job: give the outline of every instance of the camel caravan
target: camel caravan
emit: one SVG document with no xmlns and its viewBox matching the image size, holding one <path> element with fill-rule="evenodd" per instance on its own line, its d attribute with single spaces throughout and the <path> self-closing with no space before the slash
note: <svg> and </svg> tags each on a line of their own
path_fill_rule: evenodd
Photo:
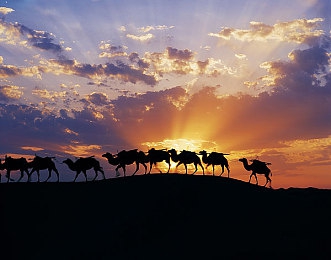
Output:
<svg viewBox="0 0 331 260">
<path fill-rule="evenodd" d="M 176 164 L 176 169 L 182 164 L 185 169 L 185 174 L 188 174 L 188 165 L 193 164 L 195 170 L 190 174 L 195 174 L 200 166 L 203 175 L 205 175 L 204 163 L 207 169 L 211 164 L 212 168 L 212 175 L 215 176 L 215 166 L 220 166 L 222 170 L 218 176 L 222 176 L 226 168 L 228 179 L 230 176 L 230 169 L 228 161 L 225 156 L 230 154 L 226 153 L 214 152 L 209 153 L 203 150 L 198 153 L 185 150 L 178 152 L 174 149 L 160 149 L 150 148 L 146 153 L 137 149 L 127 150 L 123 150 L 114 155 L 108 152 L 101 155 L 107 160 L 110 165 L 115 166 L 116 178 L 121 175 L 119 170 L 122 169 L 124 177 L 126 177 L 126 166 L 135 164 L 135 170 L 131 176 L 133 176 L 138 172 L 141 164 L 144 168 L 144 174 L 150 174 L 154 166 L 160 173 L 164 173 L 157 167 L 157 163 L 164 162 L 168 165 L 166 173 L 169 173 L 171 166 L 171 160 Z M 36 155 L 33 159 L 28 161 L 25 157 L 17 158 L 13 158 L 10 156 L 5 156 L 4 162 L 0 161 L 0 170 L 6 170 L 6 174 L 7 182 L 14 181 L 11 177 L 11 171 L 20 171 L 20 178 L 16 181 L 20 182 L 24 175 L 27 174 L 27 181 L 30 182 L 32 174 L 36 171 L 37 177 L 37 182 L 40 182 L 40 170 L 48 170 L 48 176 L 45 183 L 51 178 L 53 172 L 56 174 L 57 182 L 60 182 L 60 176 L 54 162 L 55 157 L 41 157 Z M 99 162 L 93 155 L 88 157 L 80 157 L 74 161 L 68 158 L 60 163 L 66 164 L 69 169 L 76 173 L 75 177 L 73 181 L 75 182 L 80 173 L 84 173 L 85 181 L 88 181 L 87 171 L 93 169 L 95 174 L 93 180 L 98 178 L 100 172 L 103 179 L 106 179 L 104 171 Z M 268 183 L 271 188 L 271 171 L 268 167 L 271 163 L 264 162 L 256 159 L 252 160 L 250 165 L 245 157 L 238 160 L 242 162 L 244 169 L 252 172 L 249 178 L 249 184 L 253 175 L 258 186 L 258 180 L 256 174 L 264 175 L 266 180 L 265 187 Z M 1 173 L 0 175 L 0 183 L 1 181 Z"/>
</svg>

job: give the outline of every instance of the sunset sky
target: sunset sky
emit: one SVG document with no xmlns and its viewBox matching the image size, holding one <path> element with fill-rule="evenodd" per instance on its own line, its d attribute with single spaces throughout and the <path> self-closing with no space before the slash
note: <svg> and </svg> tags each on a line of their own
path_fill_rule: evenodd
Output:
<svg viewBox="0 0 331 260">
<path fill-rule="evenodd" d="M 114 169 L 100 154 L 137 148 L 146 152 L 150 147 L 197 151 L 205 150 L 227 153 L 231 171 L 231 177 L 247 181 L 249 174 L 238 160 L 243 157 L 271 162 L 273 184 L 274 188 L 305 187 L 331 188 L 331 2 L 327 0 L 276 0 L 254 1 L 184 0 L 179 1 L 105 0 L 56 1 L 40 0 L 7 0 L 0 3 L 0 159 L 7 154 L 17 157 L 33 158 L 35 153 L 41 156 L 55 156 L 62 180 L 73 180 L 75 174 L 59 163 L 65 158 L 95 155 L 105 169 L 107 177 L 115 177 Z M 259 181 L 264 185 L 265 179 L 259 175 Z M 177 169 L 183 173 L 184 166 Z"/>
</svg>

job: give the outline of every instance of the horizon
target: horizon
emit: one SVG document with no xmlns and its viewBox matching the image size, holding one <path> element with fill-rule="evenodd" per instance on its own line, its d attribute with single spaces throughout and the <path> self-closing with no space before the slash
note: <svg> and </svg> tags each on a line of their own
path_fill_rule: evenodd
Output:
<svg viewBox="0 0 331 260">
<path fill-rule="evenodd" d="M 242 157 L 271 162 L 273 188 L 302 187 L 331 188 L 331 16 L 331 4 L 328 0 L 262 1 L 161 1 L 119 0 L 47 1 L 38 0 L 22 1 L 0 1 L 0 141 L 0 159 L 10 154 L 14 157 L 55 156 L 59 162 L 66 158 L 96 156 L 105 170 L 107 178 L 115 178 L 115 168 L 100 156 L 107 151 L 116 155 L 117 151 L 136 149 L 146 151 L 151 148 L 229 153 L 227 157 L 231 170 L 230 177 L 248 182 L 249 174 L 237 160 Z M 68 172 L 68 181 L 75 174 L 57 162 L 59 172 Z M 129 176 L 134 171 L 131 165 L 127 171 Z M 184 173 L 184 167 L 179 166 L 178 173 Z"/>
</svg>

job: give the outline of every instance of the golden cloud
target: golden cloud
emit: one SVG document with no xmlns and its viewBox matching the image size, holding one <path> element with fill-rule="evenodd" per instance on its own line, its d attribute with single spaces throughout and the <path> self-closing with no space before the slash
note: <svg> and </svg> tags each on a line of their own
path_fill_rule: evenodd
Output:
<svg viewBox="0 0 331 260">
<path fill-rule="evenodd" d="M 0 89 L 0 93 L 6 97 L 10 99 L 20 99 L 23 94 L 22 87 L 15 86 L 11 86 L 5 85 L 7 86 L 1 86 Z"/>
<path fill-rule="evenodd" d="M 147 34 L 141 35 L 139 35 L 127 34 L 126 37 L 131 39 L 134 40 L 142 42 L 145 42 L 150 40 L 155 37 L 154 36 L 154 35 L 150 33 Z"/>
<path fill-rule="evenodd" d="M 33 91 L 32 89 L 32 94 L 40 97 L 43 98 L 51 100 L 54 100 L 58 98 L 64 98 L 67 94 L 67 92 L 65 91 L 58 92 L 54 91 L 49 91 L 46 89 L 34 89 Z"/>
<path fill-rule="evenodd" d="M 324 34 L 323 30 L 318 29 L 320 23 L 325 20 L 321 18 L 315 18 L 313 19 L 299 19 L 287 22 L 283 22 L 277 23 L 273 25 L 269 25 L 259 22 L 254 21 L 250 22 L 250 28 L 246 30 L 242 29 L 238 29 L 226 27 L 223 27 L 221 31 L 217 33 L 210 33 L 207 35 L 214 37 L 220 38 L 225 40 L 229 40 L 232 38 L 237 40 L 249 42 L 254 41 L 263 41 L 274 40 L 287 42 L 304 43 L 310 39 L 314 37 L 319 37 Z"/>
<path fill-rule="evenodd" d="M 6 7 L 0 7 L 0 13 L 4 15 L 8 15 L 7 14 L 12 12 L 15 11 L 14 9 Z"/>
</svg>

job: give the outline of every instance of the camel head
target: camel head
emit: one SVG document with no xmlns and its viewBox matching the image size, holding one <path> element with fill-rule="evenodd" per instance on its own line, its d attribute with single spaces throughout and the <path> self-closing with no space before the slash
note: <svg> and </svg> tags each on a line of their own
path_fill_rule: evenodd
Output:
<svg viewBox="0 0 331 260">
<path fill-rule="evenodd" d="M 248 162 L 246 158 L 242 158 L 238 160 L 243 163 L 247 163 Z"/>
<path fill-rule="evenodd" d="M 173 148 L 167 151 L 171 154 L 177 154 L 177 151 Z"/>
<path fill-rule="evenodd" d="M 64 163 L 68 165 L 71 164 L 73 164 L 73 161 L 72 160 L 68 158 L 68 159 L 65 160 L 61 163 Z"/>
<path fill-rule="evenodd" d="M 114 157 L 111 153 L 107 152 L 108 153 L 102 154 L 102 157 L 104 157 L 108 159 L 109 158 L 113 158 Z"/>
<path fill-rule="evenodd" d="M 197 154 L 202 155 L 207 155 L 207 152 L 204 150 L 201 151 Z"/>
</svg>

